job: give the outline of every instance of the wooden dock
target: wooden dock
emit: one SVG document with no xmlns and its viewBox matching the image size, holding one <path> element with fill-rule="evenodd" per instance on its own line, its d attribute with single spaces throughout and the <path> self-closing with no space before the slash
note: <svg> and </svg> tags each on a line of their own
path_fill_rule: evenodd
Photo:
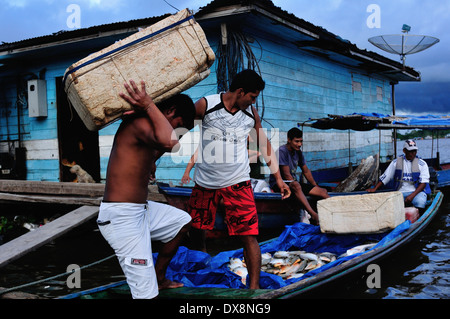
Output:
<svg viewBox="0 0 450 319">
<path fill-rule="evenodd" d="M 20 202 L 35 203 L 62 204 L 79 205 L 80 207 L 42 226 L 0 246 L 0 268 L 11 262 L 40 247 L 89 220 L 97 216 L 104 191 L 105 184 L 84 184 L 56 182 L 23 181 L 9 180 L 0 180 L 0 208 L 2 203 Z M 166 202 L 164 195 L 158 193 L 158 189 L 156 185 L 150 185 L 148 199 L 153 201 Z"/>
<path fill-rule="evenodd" d="M 0 246 L 0 267 L 1 267 L 18 258 L 42 246 L 67 232 L 72 229 L 80 225 L 86 221 L 97 216 L 99 209 L 97 206 L 83 206 L 64 215 L 57 219 L 23 235 Z"/>
</svg>

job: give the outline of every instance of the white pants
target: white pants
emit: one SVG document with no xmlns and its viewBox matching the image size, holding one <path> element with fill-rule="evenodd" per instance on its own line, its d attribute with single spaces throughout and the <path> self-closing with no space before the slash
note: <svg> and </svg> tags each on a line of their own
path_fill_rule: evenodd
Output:
<svg viewBox="0 0 450 319">
<path fill-rule="evenodd" d="M 158 285 L 152 257 L 151 240 L 160 241 L 166 243 L 173 239 L 179 232 L 181 228 L 190 222 L 191 218 L 188 213 L 171 206 L 159 203 L 148 201 L 148 204 L 102 202 L 101 204 L 97 223 L 102 234 L 114 250 L 125 275 L 132 294 L 133 298 L 138 299 L 149 299 L 158 296 Z"/>
</svg>

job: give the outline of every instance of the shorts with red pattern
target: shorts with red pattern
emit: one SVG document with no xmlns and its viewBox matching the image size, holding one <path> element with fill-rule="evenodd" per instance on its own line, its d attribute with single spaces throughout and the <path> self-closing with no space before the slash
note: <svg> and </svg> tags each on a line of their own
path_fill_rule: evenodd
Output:
<svg viewBox="0 0 450 319">
<path fill-rule="evenodd" d="M 192 227 L 204 230 L 212 230 L 214 226 L 217 208 L 222 197 L 225 210 L 225 222 L 227 225 L 229 235 L 258 235 L 258 219 L 253 192 L 250 181 L 246 181 L 225 188 L 217 189 L 210 189 L 202 187 L 196 184 L 193 190 L 190 198 L 188 211 L 192 218 Z"/>
</svg>

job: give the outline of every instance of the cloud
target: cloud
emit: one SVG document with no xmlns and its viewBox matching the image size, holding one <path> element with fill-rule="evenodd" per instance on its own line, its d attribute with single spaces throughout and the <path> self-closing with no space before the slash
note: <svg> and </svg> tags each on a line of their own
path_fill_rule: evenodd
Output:
<svg viewBox="0 0 450 319">
<path fill-rule="evenodd" d="M 425 112 L 431 114 L 439 114 L 450 115 L 450 82 L 420 82 L 418 83 L 401 83 L 396 86 L 396 109 L 404 113 L 421 113 Z"/>
<path fill-rule="evenodd" d="M 77 1 L 73 1 L 80 5 L 81 8 L 88 8 L 88 10 L 96 10 L 98 9 L 102 11 L 111 11 L 115 13 L 116 13 L 120 12 L 125 5 L 126 4 L 125 0 L 79 0 Z"/>
<path fill-rule="evenodd" d="M 29 0 L 7 0 L 3 2 L 5 2 L 7 6 L 12 7 L 22 8 L 29 4 Z"/>
<path fill-rule="evenodd" d="M 56 0 L 41 0 L 39 4 L 38 1 L 28 0 L 0 0 L 0 5 L 5 5 L 12 8 L 24 8 L 30 5 L 39 5 L 44 2 L 46 4 L 51 4 Z"/>
</svg>

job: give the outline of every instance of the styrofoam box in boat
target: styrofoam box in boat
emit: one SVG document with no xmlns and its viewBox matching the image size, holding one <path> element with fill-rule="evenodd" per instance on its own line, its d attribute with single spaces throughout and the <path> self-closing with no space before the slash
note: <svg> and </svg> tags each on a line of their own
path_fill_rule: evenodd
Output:
<svg viewBox="0 0 450 319">
<path fill-rule="evenodd" d="M 323 233 L 336 233 L 340 234 L 357 233 L 376 233 L 383 232 L 396 227 L 405 221 L 405 209 L 403 196 L 401 192 L 385 192 L 381 193 L 373 193 L 361 195 L 336 196 L 326 199 L 317 202 L 320 228 Z"/>
<path fill-rule="evenodd" d="M 118 96 L 120 92 L 126 93 L 124 87 L 124 83 L 134 79 L 140 89 L 140 81 L 145 80 L 147 92 L 153 99 L 157 103 L 183 91 L 193 86 L 208 76 L 210 72 L 209 68 L 215 60 L 215 56 L 202 29 L 187 9 L 185 9 L 154 24 L 74 64 L 67 69 L 64 78 L 64 86 L 71 103 L 89 130 L 98 130 L 121 117 L 123 113 L 132 109 L 131 105 Z"/>
</svg>

